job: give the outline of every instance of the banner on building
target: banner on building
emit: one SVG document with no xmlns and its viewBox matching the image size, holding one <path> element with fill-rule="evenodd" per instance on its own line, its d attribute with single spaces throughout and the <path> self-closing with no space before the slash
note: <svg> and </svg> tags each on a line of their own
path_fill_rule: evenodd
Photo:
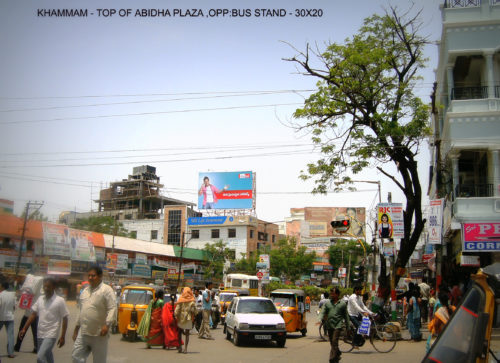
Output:
<svg viewBox="0 0 500 363">
<path fill-rule="evenodd" d="M 429 236 L 429 244 L 441 244 L 442 240 L 441 236 L 442 236 L 443 213 L 444 199 L 437 199 L 435 200 L 431 200 L 430 203 L 428 228 Z"/>
<path fill-rule="evenodd" d="M 44 255 L 64 257 L 71 258 L 71 250 L 69 240 L 69 230 L 68 226 L 52 224 L 44 222 L 42 223 L 43 231 L 43 238 L 44 242 L 43 249 Z"/>
<path fill-rule="evenodd" d="M 465 252 L 491 252 L 500 251 L 500 223 L 462 223 L 462 230 L 463 241 L 462 250 Z"/>
<path fill-rule="evenodd" d="M 198 186 L 198 209 L 253 209 L 253 204 L 254 174 L 250 171 L 240 171 L 236 172 L 205 172 L 199 173 Z"/>
<path fill-rule="evenodd" d="M 173 280 L 178 279 L 179 274 L 178 273 L 178 269 L 174 268 L 169 268 L 168 270 L 167 277 L 168 279 Z M 184 277 L 184 273 L 182 270 L 180 278 L 183 279 Z"/>
<path fill-rule="evenodd" d="M 387 239 L 391 238 L 395 239 L 399 239 L 404 237 L 404 228 L 403 211 L 403 207 L 401 203 L 382 203 L 377 205 L 378 223 L 378 237 L 380 238 Z"/>
<path fill-rule="evenodd" d="M 68 229 L 70 245 L 71 258 L 72 260 L 90 262 L 96 262 L 95 252 L 93 243 L 91 241 L 91 232 L 84 231 L 72 229 Z"/>
</svg>

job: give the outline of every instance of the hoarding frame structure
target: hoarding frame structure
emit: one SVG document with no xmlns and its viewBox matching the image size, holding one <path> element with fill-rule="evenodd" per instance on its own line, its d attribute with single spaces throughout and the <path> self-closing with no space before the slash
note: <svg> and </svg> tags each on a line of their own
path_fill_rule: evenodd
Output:
<svg viewBox="0 0 500 363">
<path fill-rule="evenodd" d="M 203 211 L 236 209 L 237 210 L 255 210 L 256 173 L 249 171 L 223 172 L 207 172 L 199 172 L 198 183 L 198 209 Z M 205 192 L 209 187 L 210 193 Z M 209 180 L 205 183 L 206 177 Z"/>
</svg>

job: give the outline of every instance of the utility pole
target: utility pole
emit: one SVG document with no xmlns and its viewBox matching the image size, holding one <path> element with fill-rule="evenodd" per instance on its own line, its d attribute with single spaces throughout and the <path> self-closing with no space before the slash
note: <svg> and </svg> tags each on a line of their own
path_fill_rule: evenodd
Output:
<svg viewBox="0 0 500 363">
<path fill-rule="evenodd" d="M 37 212 L 38 212 L 43 205 L 43 202 L 33 202 L 29 201 L 26 205 L 25 212 L 23 227 L 21 237 L 21 241 L 20 243 L 18 256 L 15 271 L 16 278 L 19 274 L 19 271 L 21 262 L 23 246 L 24 245 L 26 229 L 28 220 Z M 31 216 L 29 214 L 30 205 L 34 205 L 39 207 L 33 212 Z"/>
<path fill-rule="evenodd" d="M 350 286 L 350 276 L 351 260 L 351 251 L 349 251 L 348 269 L 347 272 L 347 286 L 345 287 L 349 288 Z"/>
<path fill-rule="evenodd" d="M 180 279 L 182 270 L 183 258 L 183 254 L 184 244 L 187 244 L 191 238 L 191 237 L 186 241 L 184 242 L 185 237 L 185 233 L 183 230 L 181 240 L 181 248 L 179 264 L 179 269 L 178 274 L 177 285 L 176 290 L 178 291 L 180 284 Z"/>
</svg>

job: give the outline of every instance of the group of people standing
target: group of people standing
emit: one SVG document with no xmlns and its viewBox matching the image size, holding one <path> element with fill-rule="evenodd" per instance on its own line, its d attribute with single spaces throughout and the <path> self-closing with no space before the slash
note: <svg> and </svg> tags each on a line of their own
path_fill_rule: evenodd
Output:
<svg viewBox="0 0 500 363">
<path fill-rule="evenodd" d="M 160 289 L 155 292 L 155 298 L 150 302 L 146 311 L 141 320 L 138 330 L 138 334 L 142 336 L 148 348 L 152 346 L 161 346 L 166 349 L 175 348 L 181 353 L 187 353 L 190 335 L 198 313 L 197 302 L 198 297 L 194 295 L 191 287 L 184 287 L 179 298 L 176 301 L 176 294 L 171 294 L 168 302 L 164 303 L 164 291 Z M 209 327 L 210 315 L 212 302 L 211 283 L 207 283 L 206 288 L 200 296 L 201 304 L 202 322 L 198 336 L 201 338 L 212 340 Z"/>
</svg>

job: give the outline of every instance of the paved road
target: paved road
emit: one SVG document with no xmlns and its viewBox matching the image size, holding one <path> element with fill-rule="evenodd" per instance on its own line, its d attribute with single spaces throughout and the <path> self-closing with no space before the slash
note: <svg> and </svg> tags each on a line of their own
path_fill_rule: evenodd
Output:
<svg viewBox="0 0 500 363">
<path fill-rule="evenodd" d="M 152 361 L 163 361 L 167 359 L 173 359 L 177 362 L 193 362 L 200 363 L 200 358 L 205 362 L 258 363 L 300 362 L 311 363 L 328 361 L 329 344 L 318 340 L 317 328 L 314 324 L 316 320 L 315 314 L 310 314 L 309 332 L 307 336 L 303 337 L 299 334 L 289 334 L 285 348 L 277 348 L 273 343 L 265 344 L 250 344 L 240 347 L 236 347 L 230 342 L 226 340 L 221 328 L 212 331 L 215 341 L 200 340 L 195 336 L 191 336 L 188 354 L 179 354 L 174 350 L 167 351 L 159 348 L 146 349 L 144 343 L 140 342 L 131 343 L 121 340 L 121 335 L 111 335 L 110 340 L 108 358 L 108 363 L 130 363 Z M 420 362 L 425 353 L 425 342 L 415 343 L 399 341 L 392 352 L 384 354 L 376 352 L 368 342 L 358 351 L 343 355 L 342 363 L 354 362 L 387 363 L 388 361 L 395 362 Z M 5 329 L 0 334 L 0 357 L 3 362 L 32 362 L 37 361 L 35 355 L 31 353 L 33 346 L 31 335 L 29 331 L 21 349 L 14 359 L 7 358 Z M 71 338 L 77 311 L 74 303 L 69 302 L 70 320 L 66 344 L 62 349 L 54 348 L 56 362 L 71 362 L 72 342 Z M 17 311 L 15 328 L 16 332 L 23 312 Z"/>
</svg>

